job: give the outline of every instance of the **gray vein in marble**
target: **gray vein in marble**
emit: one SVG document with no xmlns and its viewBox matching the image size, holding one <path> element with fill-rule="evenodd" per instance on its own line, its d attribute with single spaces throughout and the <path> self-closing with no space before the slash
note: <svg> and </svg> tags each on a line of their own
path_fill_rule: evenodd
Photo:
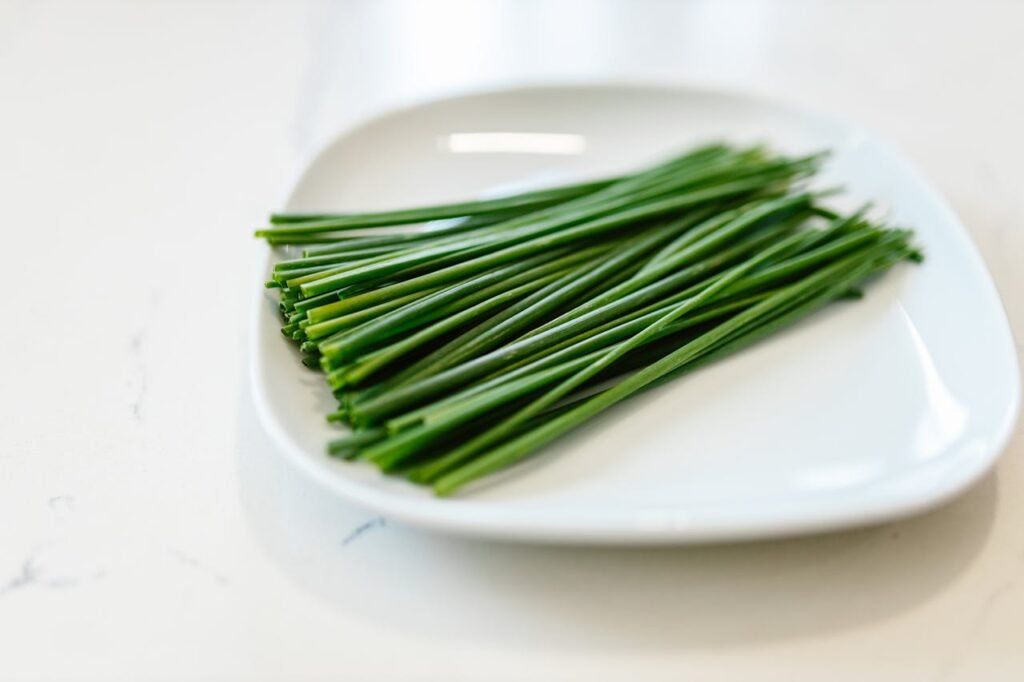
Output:
<svg viewBox="0 0 1024 682">
<path fill-rule="evenodd" d="M 355 527 L 341 542 L 342 546 L 346 546 L 358 539 L 368 532 L 375 529 L 386 527 L 387 523 L 386 519 L 382 517 L 376 517 Z"/>
<path fill-rule="evenodd" d="M 141 351 L 146 335 L 146 329 L 142 329 L 133 336 L 130 343 L 131 352 L 135 358 L 139 374 L 139 387 L 135 398 L 131 406 L 133 415 L 136 421 L 141 421 L 141 411 L 147 388 L 147 380 L 145 364 L 143 360 Z"/>
<path fill-rule="evenodd" d="M 51 511 L 58 512 L 65 512 L 73 510 L 75 505 L 75 500 L 73 496 L 69 495 L 60 495 L 56 496 L 53 496 L 48 499 L 48 505 Z"/>
<path fill-rule="evenodd" d="M 191 555 L 175 547 L 168 547 L 168 551 L 184 566 L 197 571 L 206 575 L 213 579 L 219 586 L 225 586 L 230 582 L 227 576 Z"/>
<path fill-rule="evenodd" d="M 54 589 L 60 589 L 76 587 L 85 582 L 102 578 L 106 572 L 100 569 L 88 575 L 63 575 L 55 574 L 48 577 L 47 573 L 55 573 L 47 569 L 39 557 L 42 547 L 36 547 L 23 561 L 18 574 L 5 585 L 0 588 L 0 597 L 31 586 Z"/>
<path fill-rule="evenodd" d="M 142 406 L 147 393 L 147 377 L 146 364 L 142 351 L 148 337 L 150 323 L 159 307 L 161 296 L 160 292 L 154 289 L 150 293 L 150 313 L 147 319 L 140 329 L 130 338 L 129 348 L 135 362 L 139 376 L 139 385 L 136 396 L 131 405 L 132 415 L 137 422 L 142 420 Z"/>
<path fill-rule="evenodd" d="M 7 584 L 0 588 L 0 597 L 7 594 L 34 584 L 39 580 L 40 572 L 32 554 L 22 563 L 19 574 L 10 580 Z"/>
</svg>

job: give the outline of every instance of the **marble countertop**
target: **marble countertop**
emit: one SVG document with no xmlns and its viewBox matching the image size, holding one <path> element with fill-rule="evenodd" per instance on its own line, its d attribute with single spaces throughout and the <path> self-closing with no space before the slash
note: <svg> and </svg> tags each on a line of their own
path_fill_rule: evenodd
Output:
<svg viewBox="0 0 1024 682">
<path fill-rule="evenodd" d="M 410 99 L 474 87 L 562 80 L 638 79 L 708 84 L 759 92 L 855 120 L 902 148 L 938 186 L 968 226 L 997 283 L 1019 342 L 1024 339 L 1024 135 L 1021 131 L 1024 3 L 711 2 L 516 2 L 8 2 L 0 4 L 0 178 L 7 294 L 0 349 L 0 680 L 671 680 L 1024 680 L 1024 424 L 1020 425 L 995 471 L 953 503 L 908 521 L 818 537 L 722 546 L 633 550 L 538 548 L 463 541 L 404 529 L 337 500 L 292 468 L 270 444 L 254 414 L 246 378 L 247 326 L 257 247 L 248 234 L 279 200 L 303 158 L 344 126 Z"/>
</svg>

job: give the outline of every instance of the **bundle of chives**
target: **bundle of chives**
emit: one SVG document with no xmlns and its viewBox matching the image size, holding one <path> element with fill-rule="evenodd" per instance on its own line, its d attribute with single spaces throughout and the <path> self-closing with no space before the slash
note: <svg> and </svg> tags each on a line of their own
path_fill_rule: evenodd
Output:
<svg viewBox="0 0 1024 682">
<path fill-rule="evenodd" d="M 835 299 L 855 294 L 866 280 L 903 260 L 920 260 L 909 233 L 870 222 L 863 211 L 843 216 L 819 204 L 824 195 L 800 188 L 816 172 L 822 156 L 787 158 L 760 147 L 740 148 L 713 143 L 633 174 L 505 197 L 375 213 L 343 214 L 275 214 L 257 235 L 276 245 L 309 245 L 300 256 L 277 261 L 267 286 L 279 289 L 284 334 L 298 342 L 306 365 L 321 369 L 340 406 L 326 417 L 351 429 L 328 445 L 330 454 L 366 461 L 447 495 L 480 478 L 511 465 L 625 399 L 746 346 Z M 395 227 L 448 220 L 440 229 L 395 232 Z"/>
</svg>

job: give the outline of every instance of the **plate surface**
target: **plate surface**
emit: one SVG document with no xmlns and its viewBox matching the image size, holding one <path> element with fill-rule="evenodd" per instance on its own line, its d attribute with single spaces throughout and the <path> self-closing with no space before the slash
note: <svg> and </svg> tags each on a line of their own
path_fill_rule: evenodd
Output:
<svg viewBox="0 0 1024 682">
<path fill-rule="evenodd" d="M 585 178 L 635 168 L 703 140 L 765 141 L 785 151 L 833 150 L 822 183 L 844 185 L 846 208 L 871 198 L 897 223 L 915 228 L 928 256 L 924 266 L 902 266 L 871 286 L 863 301 L 837 304 L 760 345 L 627 403 L 526 463 L 456 499 L 438 500 L 421 488 L 382 476 L 369 466 L 335 461 L 323 454 L 326 441 L 336 433 L 322 418 L 335 405 L 320 376 L 300 366 L 294 348 L 281 336 L 275 300 L 261 289 L 254 313 L 252 372 L 256 403 L 269 433 L 295 463 L 345 498 L 402 522 L 468 535 L 515 540 L 631 544 L 734 540 L 839 528 L 910 514 L 940 503 L 969 486 L 991 466 L 1010 434 L 1019 403 L 1019 377 L 1008 324 L 991 280 L 961 224 L 934 189 L 902 157 L 869 134 L 844 123 L 753 98 L 698 89 L 612 86 L 570 86 L 507 90 L 435 101 L 385 115 L 336 139 L 317 156 L 294 187 L 286 208 L 294 211 L 373 210 L 470 197 Z"/>
</svg>

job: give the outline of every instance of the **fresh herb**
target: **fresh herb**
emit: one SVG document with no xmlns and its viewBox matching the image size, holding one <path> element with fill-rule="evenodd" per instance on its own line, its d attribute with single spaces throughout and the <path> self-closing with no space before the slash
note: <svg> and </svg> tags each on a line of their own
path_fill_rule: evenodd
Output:
<svg viewBox="0 0 1024 682">
<path fill-rule="evenodd" d="M 279 290 L 283 335 L 298 342 L 304 364 L 321 369 L 339 405 L 327 418 L 350 429 L 328 445 L 329 454 L 365 461 L 446 495 L 536 453 L 540 448 L 624 400 L 749 345 L 836 299 L 859 297 L 862 284 L 901 261 L 922 259 L 910 232 L 869 221 L 864 210 L 843 216 L 820 203 L 826 195 L 805 189 L 824 156 L 789 158 L 760 147 L 740 148 L 713 143 L 633 174 L 504 197 L 376 213 L 340 214 L 275 214 L 258 235 L 274 245 L 311 245 L 275 263 L 268 287 Z M 411 224 L 427 229 L 395 231 Z"/>
</svg>

